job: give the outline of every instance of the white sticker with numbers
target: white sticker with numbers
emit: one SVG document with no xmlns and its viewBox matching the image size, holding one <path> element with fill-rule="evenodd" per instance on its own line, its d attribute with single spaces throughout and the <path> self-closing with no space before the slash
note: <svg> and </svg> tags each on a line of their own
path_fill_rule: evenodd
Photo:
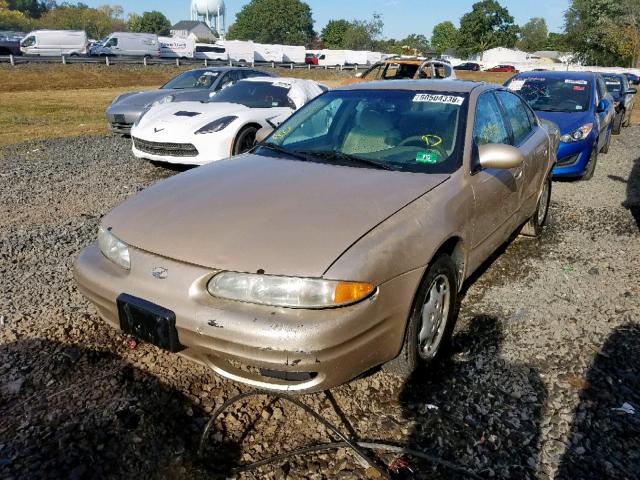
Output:
<svg viewBox="0 0 640 480">
<path fill-rule="evenodd" d="M 444 104 L 448 104 L 460 106 L 464 103 L 464 97 L 458 96 L 445 95 L 435 94 L 416 94 L 413 100 L 415 102 L 439 103 Z"/>
</svg>

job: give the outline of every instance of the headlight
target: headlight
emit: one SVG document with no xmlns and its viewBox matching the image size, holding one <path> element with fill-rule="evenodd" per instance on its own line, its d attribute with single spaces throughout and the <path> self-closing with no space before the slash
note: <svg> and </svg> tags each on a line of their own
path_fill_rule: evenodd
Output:
<svg viewBox="0 0 640 480">
<path fill-rule="evenodd" d="M 130 270 L 130 258 L 128 246 L 114 235 L 107 229 L 101 226 L 100 225 L 98 232 L 98 241 L 100 249 L 103 255 L 110 260 L 125 269 Z"/>
<path fill-rule="evenodd" d="M 239 117 L 236 116 L 227 116 L 216 120 L 206 125 L 195 132 L 195 134 L 205 134 L 218 132 L 223 130 L 235 120 Z"/>
<path fill-rule="evenodd" d="M 368 283 L 348 282 L 305 278 L 287 277 L 229 272 L 222 272 L 211 279 L 208 284 L 208 291 L 213 296 L 238 301 L 266 305 L 295 308 L 324 308 L 344 306 L 360 301 L 370 295 L 374 290 L 374 286 Z"/>
<path fill-rule="evenodd" d="M 150 106 L 155 106 L 169 103 L 173 102 L 173 101 L 175 97 L 172 95 L 167 95 L 151 103 Z"/>
<path fill-rule="evenodd" d="M 561 136 L 560 140 L 565 143 L 568 143 L 580 141 L 586 139 L 591 132 L 593 128 L 593 123 L 589 123 L 582 126 L 570 133 Z"/>
</svg>

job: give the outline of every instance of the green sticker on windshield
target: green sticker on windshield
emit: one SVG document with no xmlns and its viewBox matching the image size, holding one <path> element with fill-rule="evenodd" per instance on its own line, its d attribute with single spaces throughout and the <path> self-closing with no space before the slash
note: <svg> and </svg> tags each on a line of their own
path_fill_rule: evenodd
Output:
<svg viewBox="0 0 640 480">
<path fill-rule="evenodd" d="M 438 151 L 434 150 L 428 150 L 426 151 L 419 151 L 416 155 L 416 162 L 418 163 L 433 164 L 437 163 L 440 159 L 440 155 Z"/>
</svg>

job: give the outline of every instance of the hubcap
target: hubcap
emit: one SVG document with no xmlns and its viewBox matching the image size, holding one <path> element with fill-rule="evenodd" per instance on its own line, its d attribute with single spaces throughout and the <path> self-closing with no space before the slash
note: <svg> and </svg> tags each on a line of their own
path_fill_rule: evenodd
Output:
<svg viewBox="0 0 640 480">
<path fill-rule="evenodd" d="M 447 322 L 449 312 L 451 293 L 449 279 L 444 275 L 440 273 L 432 282 L 430 286 L 422 309 L 421 324 L 420 330 L 418 336 L 418 344 L 420 356 L 425 359 L 430 359 L 434 357 L 437 352 L 442 339 Z"/>
<path fill-rule="evenodd" d="M 542 194 L 540 200 L 540 205 L 538 209 L 538 225 L 542 225 L 546 217 L 549 204 L 549 182 L 545 181 Z"/>
</svg>

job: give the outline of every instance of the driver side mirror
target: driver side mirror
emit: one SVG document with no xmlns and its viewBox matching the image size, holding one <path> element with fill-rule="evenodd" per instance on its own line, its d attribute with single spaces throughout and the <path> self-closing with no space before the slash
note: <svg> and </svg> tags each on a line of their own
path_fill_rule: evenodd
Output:
<svg viewBox="0 0 640 480">
<path fill-rule="evenodd" d="M 597 107 L 596 113 L 602 113 L 606 111 L 608 106 L 606 101 L 604 99 L 600 101 Z"/>
<path fill-rule="evenodd" d="M 629 94 L 635 94 L 637 93 L 637 89 L 635 88 L 629 88 L 626 93 Z"/>
<path fill-rule="evenodd" d="M 519 149 L 510 145 L 502 144 L 487 144 L 483 145 L 478 145 L 479 166 L 482 168 L 509 169 L 519 167 L 524 164 L 524 158 Z"/>
<path fill-rule="evenodd" d="M 274 130 L 275 129 L 269 126 L 267 127 L 263 127 L 256 133 L 256 137 L 255 138 L 256 144 L 263 142 Z"/>
</svg>

